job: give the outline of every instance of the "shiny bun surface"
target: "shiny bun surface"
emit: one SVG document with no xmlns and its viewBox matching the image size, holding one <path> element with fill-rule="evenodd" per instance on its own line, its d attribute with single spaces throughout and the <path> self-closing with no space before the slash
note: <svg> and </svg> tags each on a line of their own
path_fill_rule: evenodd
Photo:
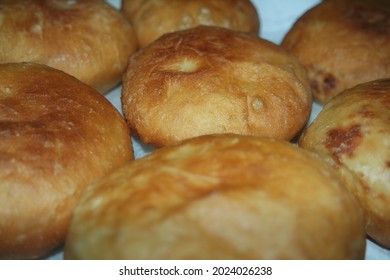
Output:
<svg viewBox="0 0 390 280">
<path fill-rule="evenodd" d="M 71 76 L 47 66 L 29 63 L 0 65 L 0 247 L 0 259 L 26 259 L 43 257 L 64 242 L 71 214 L 81 194 L 87 185 L 133 158 L 132 143 L 127 125 L 117 110 L 102 96 L 95 90 Z"/>
<path fill-rule="evenodd" d="M 233 135 L 210 135 L 191 139 L 177 145 L 160 149 L 117 170 L 92 186 L 85 192 L 74 214 L 65 249 L 65 259 L 282 259 L 364 259 L 365 243 L 364 220 L 358 204 L 349 193 L 335 171 L 316 156 L 287 142 L 263 138 Z"/>
<path fill-rule="evenodd" d="M 390 248 L 390 80 L 386 79 L 364 83 L 343 92 L 332 99 L 324 108 L 302 136 L 300 140 L 300 146 L 304 148 L 318 153 L 325 158 L 343 174 L 345 168 L 351 171 L 359 180 L 361 184 L 352 185 L 351 191 L 359 201 L 362 207 L 366 211 L 368 220 L 367 227 L 367 234 L 383 246 Z"/>
<path fill-rule="evenodd" d="M 282 42 L 282 46 L 296 55 L 307 69 L 314 98 L 325 104 L 333 97 L 342 91 L 349 88 L 368 81 L 390 77 L 390 1 L 386 0 L 325 0 L 305 13 L 294 25 Z"/>
<path fill-rule="evenodd" d="M 277 45 L 248 34 L 219 27 L 204 27 L 166 34 L 139 52 L 132 59 L 123 80 L 122 95 L 122 109 L 130 127 L 144 143 L 157 147 L 168 145 L 189 138 L 201 135 L 219 133 L 230 133 L 267 136 L 290 140 L 301 130 L 308 120 L 311 110 L 311 94 L 305 70 L 296 58 Z"/>
<path fill-rule="evenodd" d="M 136 0 L 122 0 L 122 10 L 127 19 L 133 24 L 141 47 L 144 47 L 164 34 L 191 28 L 201 25 L 212 26 L 218 26 L 258 35 L 260 27 L 260 22 L 256 8 L 249 0 L 226 0 L 222 1 L 216 0 L 144 0 L 140 1 Z"/>
<path fill-rule="evenodd" d="M 138 44 L 133 28 L 121 13 L 104 1 L 97 0 L 4 0 L 0 2 L 0 63 L 34 62 L 47 65 L 65 72 L 88 84 L 104 94 L 121 82 L 121 77 L 127 66 L 130 55 L 136 50 Z"/>
</svg>

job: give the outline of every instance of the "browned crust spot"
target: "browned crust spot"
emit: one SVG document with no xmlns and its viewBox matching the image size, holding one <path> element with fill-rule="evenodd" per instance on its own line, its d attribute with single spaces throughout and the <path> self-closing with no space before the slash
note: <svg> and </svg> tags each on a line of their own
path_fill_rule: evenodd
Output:
<svg viewBox="0 0 390 280">
<path fill-rule="evenodd" d="M 324 92 L 328 92 L 335 88 L 337 83 L 334 75 L 330 73 L 320 69 L 318 69 L 313 66 L 309 66 L 308 69 L 310 75 L 309 80 L 312 91 L 316 93 Z"/>
<path fill-rule="evenodd" d="M 390 18 L 388 17 L 389 13 L 385 6 L 368 5 L 367 3 L 356 3 L 350 7 L 348 12 L 345 14 L 345 18 L 351 25 L 360 30 L 364 32 L 382 35 L 388 35 L 389 33 Z"/>
<path fill-rule="evenodd" d="M 366 109 L 363 108 L 363 109 L 358 112 L 362 117 L 367 118 L 371 118 L 375 116 L 375 113 L 373 111 Z"/>
<path fill-rule="evenodd" d="M 331 151 L 334 158 L 335 158 L 336 162 L 340 164 L 340 158 L 343 154 L 352 158 L 354 150 L 360 145 L 363 136 L 361 130 L 361 125 L 353 125 L 346 129 L 332 129 L 327 133 L 327 137 L 325 141 L 325 146 Z"/>
</svg>

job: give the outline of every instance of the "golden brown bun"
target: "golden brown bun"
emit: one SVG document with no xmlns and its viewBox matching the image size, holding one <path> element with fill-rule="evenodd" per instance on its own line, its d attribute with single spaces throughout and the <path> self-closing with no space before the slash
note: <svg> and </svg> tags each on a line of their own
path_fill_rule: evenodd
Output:
<svg viewBox="0 0 390 280">
<path fill-rule="evenodd" d="M 219 133 L 233 133 L 249 135 L 265 135 L 289 140 L 294 137 L 307 122 L 311 109 L 311 95 L 305 71 L 297 59 L 275 44 L 247 34 L 219 27 L 199 27 L 183 31 L 166 34 L 139 52 L 131 61 L 123 79 L 122 96 L 122 105 L 124 114 L 131 128 L 139 135 L 143 142 L 158 147 L 170 144 L 199 135 Z"/>
<path fill-rule="evenodd" d="M 23 63 L 19 64 L 1 64 L 0 69 L 0 247 L 0 259 L 14 258 L 18 259 L 35 258 L 42 256 L 63 243 L 70 219 L 71 213 L 80 195 L 88 184 L 131 159 L 133 155 L 129 131 L 124 120 L 115 108 L 95 90 L 63 72 L 42 65 Z"/>
<path fill-rule="evenodd" d="M 141 47 L 144 47 L 162 35 L 167 33 L 192 28 L 200 25 L 215 26 L 219 26 L 258 35 L 260 26 L 258 14 L 256 9 L 250 0 L 225 0 L 223 1 L 215 0 L 122 0 L 122 10 L 127 19 L 133 24 L 138 39 Z"/>
<path fill-rule="evenodd" d="M 328 0 L 321 3 L 309 11 L 296 22 L 283 41 L 282 46 L 296 55 L 307 69 L 314 98 L 323 103 L 327 102 L 334 96 L 346 89 L 362 83 L 377 79 L 390 77 L 390 0 Z"/>
<path fill-rule="evenodd" d="M 88 189 L 75 210 L 65 248 L 65 258 L 70 259 L 358 259 L 364 258 L 365 246 L 364 218 L 357 203 L 344 186 L 335 171 L 316 156 L 285 141 L 245 136 L 226 135 L 212 136 L 208 135 L 190 139 L 176 146 L 165 147 L 120 168 Z"/>
<path fill-rule="evenodd" d="M 327 104 L 301 138 L 299 143 L 302 147 L 319 153 L 338 169 L 342 171 L 346 168 L 353 172 L 360 180 L 362 184 L 358 184 L 352 187 L 351 192 L 355 195 L 366 212 L 368 217 L 367 232 L 370 236 L 385 247 L 390 248 L 390 124 L 390 79 L 365 83 L 348 90 L 338 95 Z"/>
<path fill-rule="evenodd" d="M 6 0 L 0 2 L 0 63 L 17 62 L 33 62 L 45 64 L 64 71 L 72 75 L 103 93 L 105 93 L 119 83 L 122 75 L 127 66 L 130 55 L 136 50 L 137 46 L 136 36 L 132 27 L 120 12 L 101 0 L 79 0 L 75 1 L 65 0 Z"/>
</svg>

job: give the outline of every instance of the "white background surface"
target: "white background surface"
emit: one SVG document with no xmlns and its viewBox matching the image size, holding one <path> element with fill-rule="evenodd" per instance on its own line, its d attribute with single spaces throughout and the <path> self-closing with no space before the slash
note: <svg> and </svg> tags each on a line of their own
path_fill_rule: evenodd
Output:
<svg viewBox="0 0 390 280">
<path fill-rule="evenodd" d="M 308 9 L 320 2 L 320 0 L 252 0 L 258 11 L 260 19 L 261 25 L 260 37 L 271 41 L 277 44 L 279 44 L 288 30 L 289 30 L 297 18 L 303 14 Z M 390 259 L 390 251 L 382 248 L 369 241 L 367 243 L 366 259 L 378 259 Z M 106 96 L 117 109 L 121 112 L 120 99 L 120 95 L 121 87 L 119 86 L 107 95 Z M 143 156 L 150 151 L 150 148 L 143 145 L 138 140 L 133 138 L 135 157 L 138 158 Z M 321 109 L 320 105 L 314 103 L 310 120 L 311 122 L 313 120 Z M 120 0 L 108 0 L 115 8 L 120 8 Z M 49 259 L 63 259 L 62 252 L 60 252 L 50 257 Z"/>
</svg>

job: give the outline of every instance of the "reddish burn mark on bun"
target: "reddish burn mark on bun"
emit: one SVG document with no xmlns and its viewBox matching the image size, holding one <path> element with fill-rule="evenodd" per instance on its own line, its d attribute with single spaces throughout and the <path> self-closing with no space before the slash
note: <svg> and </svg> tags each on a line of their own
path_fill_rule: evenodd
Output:
<svg viewBox="0 0 390 280">
<path fill-rule="evenodd" d="M 375 116 L 375 113 L 371 110 L 370 109 L 369 105 L 363 105 L 359 111 L 358 110 L 358 114 L 365 118 L 371 118 Z"/>
<path fill-rule="evenodd" d="M 336 88 L 336 78 L 330 73 L 320 69 L 318 69 L 313 66 L 309 66 L 308 69 L 311 69 L 312 74 L 309 78 L 309 82 L 311 87 L 313 91 L 318 92 L 324 91 L 325 92 L 329 91 L 335 88 Z"/>
<path fill-rule="evenodd" d="M 350 157 L 352 156 L 354 151 L 360 144 L 363 136 L 361 132 L 361 125 L 354 125 L 346 129 L 333 129 L 328 132 L 327 137 L 325 141 L 325 146 L 332 151 L 332 154 L 338 163 L 340 163 L 340 155 L 346 155 Z"/>
<path fill-rule="evenodd" d="M 330 90 L 336 87 L 336 81 L 333 75 L 332 75 L 328 73 L 324 78 L 323 81 L 325 89 Z"/>
<path fill-rule="evenodd" d="M 387 161 L 386 164 L 386 166 L 389 170 L 390 168 L 390 161 Z"/>
<path fill-rule="evenodd" d="M 366 118 L 369 118 L 374 116 L 375 115 L 374 112 L 367 110 L 362 110 L 358 112 L 360 113 L 359 114 Z"/>
</svg>

